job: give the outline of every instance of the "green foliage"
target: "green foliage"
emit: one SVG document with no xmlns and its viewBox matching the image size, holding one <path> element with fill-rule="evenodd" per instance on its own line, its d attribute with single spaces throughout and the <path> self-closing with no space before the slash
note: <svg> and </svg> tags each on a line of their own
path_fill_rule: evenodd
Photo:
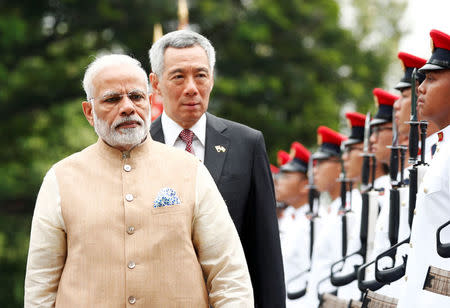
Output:
<svg viewBox="0 0 450 308">
<path fill-rule="evenodd" d="M 359 40 L 350 31 L 339 26 L 339 8 L 336 2 L 327 0 L 311 1 L 291 1 L 279 2 L 259 0 L 260 1 L 243 1 L 246 5 L 236 2 L 226 11 L 234 11 L 233 18 L 225 21 L 213 17 L 209 18 L 204 6 L 200 5 L 192 7 L 192 22 L 199 24 L 202 32 L 213 41 L 217 51 L 216 82 L 210 109 L 215 113 L 262 130 L 264 133 L 271 160 L 275 161 L 276 150 L 281 148 L 288 150 L 291 142 L 297 140 L 310 147 L 316 144 L 316 129 L 320 124 L 336 129 L 340 128 L 339 110 L 343 104 L 353 102 L 359 111 L 365 112 L 374 105 L 371 89 L 381 85 L 390 60 L 391 50 L 385 52 L 376 48 L 368 49 L 361 48 Z M 392 29 L 396 29 L 396 24 L 390 19 Z M 390 16 L 399 14 L 394 10 Z"/>
<path fill-rule="evenodd" d="M 0 199 L 2 213 L 16 212 L 16 215 L 0 216 L 0 264 L 2 271 L 0 283 L 0 302 L 2 307 L 18 307 L 22 305 L 24 271 L 32 209 L 42 178 L 53 163 L 94 142 L 97 137 L 85 119 L 80 106 L 84 96 L 81 85 L 84 69 L 98 53 L 125 52 L 139 59 L 148 72 L 149 66 L 147 53 L 153 39 L 153 24 L 161 22 L 165 33 L 177 28 L 176 0 L 156 0 L 149 1 L 137 0 L 122 1 L 114 0 L 57 0 L 41 1 L 27 0 L 18 2 L 0 1 L 0 111 L 6 116 L 0 124 L 2 147 L 0 154 Z M 209 108 L 213 113 L 248 125 L 263 131 L 271 159 L 274 163 L 277 149 L 288 149 L 292 141 L 297 140 L 311 147 L 316 143 L 316 128 L 323 124 L 338 130 L 341 122 L 339 112 L 342 105 L 352 101 L 362 113 L 373 107 L 371 89 L 381 85 L 390 60 L 395 55 L 396 41 L 401 33 L 397 24 L 404 0 L 398 0 L 387 9 L 383 0 L 370 0 L 370 7 L 376 7 L 375 15 L 363 4 L 367 1 L 354 0 L 357 22 L 361 30 L 353 32 L 340 26 L 338 3 L 332 0 L 299 0 L 281 1 L 259 0 L 191 0 L 190 5 L 190 23 L 193 29 L 205 34 L 212 42 L 217 52 L 216 78 Z M 372 46 L 366 43 L 376 33 L 387 33 L 381 43 Z"/>
<path fill-rule="evenodd" d="M 29 240 L 29 234 L 31 226 L 31 221 L 28 215 L 8 215 L 0 217 L 0 303 L 3 308 L 23 307 L 24 284 L 25 272 L 25 267 L 27 256 Z"/>
</svg>

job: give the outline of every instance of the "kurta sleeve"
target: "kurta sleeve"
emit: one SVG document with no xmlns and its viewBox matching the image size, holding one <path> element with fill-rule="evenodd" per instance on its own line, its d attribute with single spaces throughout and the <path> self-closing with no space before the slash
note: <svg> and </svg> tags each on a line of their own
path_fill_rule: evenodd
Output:
<svg viewBox="0 0 450 308">
<path fill-rule="evenodd" d="M 25 291 L 24 304 L 25 308 L 32 307 L 54 307 L 58 286 L 65 261 L 66 255 L 66 236 L 64 223 L 61 211 L 60 198 L 56 176 L 54 170 L 50 169 L 44 179 L 38 195 L 33 216 L 27 265 L 25 281 Z"/>
<path fill-rule="evenodd" d="M 224 201 L 212 178 L 204 165 L 200 163 L 197 171 L 196 200 L 193 223 L 193 240 L 206 281 L 210 304 L 214 307 L 253 307 L 253 291 L 244 253 L 239 237 Z"/>
</svg>

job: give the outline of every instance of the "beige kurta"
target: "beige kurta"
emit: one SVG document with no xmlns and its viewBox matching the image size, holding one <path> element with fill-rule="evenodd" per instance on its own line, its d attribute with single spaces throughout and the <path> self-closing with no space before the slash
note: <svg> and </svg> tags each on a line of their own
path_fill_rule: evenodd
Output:
<svg viewBox="0 0 450 308">
<path fill-rule="evenodd" d="M 253 307 L 252 288 L 244 255 L 238 236 L 225 204 L 207 170 L 194 156 L 153 141 L 148 137 L 146 141 L 127 154 L 110 147 L 101 140 L 95 144 L 55 164 L 46 175 L 37 199 L 32 226 L 25 284 L 25 307 L 165 307 L 206 307 L 210 304 L 215 307 Z"/>
</svg>

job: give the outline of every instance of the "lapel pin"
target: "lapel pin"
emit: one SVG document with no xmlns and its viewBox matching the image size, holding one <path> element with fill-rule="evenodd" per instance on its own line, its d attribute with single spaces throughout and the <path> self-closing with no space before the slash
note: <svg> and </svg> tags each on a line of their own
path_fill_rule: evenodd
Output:
<svg viewBox="0 0 450 308">
<path fill-rule="evenodd" d="M 225 152 L 226 150 L 226 148 L 220 145 L 216 145 L 215 148 L 217 152 Z"/>
</svg>

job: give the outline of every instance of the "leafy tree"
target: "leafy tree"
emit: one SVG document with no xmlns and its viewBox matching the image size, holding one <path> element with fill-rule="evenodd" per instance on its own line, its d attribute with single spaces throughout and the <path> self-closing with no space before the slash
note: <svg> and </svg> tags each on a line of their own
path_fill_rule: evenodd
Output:
<svg viewBox="0 0 450 308">
<path fill-rule="evenodd" d="M 95 141 L 97 137 L 84 118 L 80 104 L 84 97 L 81 85 L 84 69 L 98 53 L 123 51 L 139 59 L 148 72 L 149 66 L 147 53 L 153 39 L 153 24 L 161 22 L 165 32 L 176 30 L 177 24 L 176 0 L 130 1 L 106 0 L 50 0 L 44 1 L 24 0 L 19 2 L 0 0 L 0 110 L 5 116 L 0 125 L 2 148 L 0 155 L 0 210 L 7 214 L 0 218 L 0 266 L 2 273 L 0 283 L 0 302 L 3 307 L 19 307 L 23 305 L 23 282 L 30 217 L 40 184 L 45 173 L 53 163 Z M 299 140 L 309 146 L 315 145 L 317 125 L 325 124 L 338 130 L 340 121 L 339 112 L 342 105 L 352 101 L 362 113 L 373 106 L 371 89 L 381 84 L 392 54 L 388 47 L 394 45 L 399 33 L 395 17 L 400 17 L 399 6 L 379 12 L 389 17 L 384 19 L 392 34 L 386 38 L 386 43 L 368 47 L 362 43 L 379 25 L 360 2 L 355 0 L 359 23 L 367 21 L 363 32 L 355 33 L 339 24 L 339 4 L 332 0 L 299 0 L 281 1 L 259 0 L 191 0 L 190 5 L 190 23 L 192 28 L 204 34 L 211 40 L 217 51 L 217 60 L 215 85 L 210 104 L 210 110 L 217 115 L 238 121 L 263 131 L 272 161 L 277 149 L 287 149 L 293 140 Z M 383 0 L 369 0 L 380 6 Z"/>
</svg>

